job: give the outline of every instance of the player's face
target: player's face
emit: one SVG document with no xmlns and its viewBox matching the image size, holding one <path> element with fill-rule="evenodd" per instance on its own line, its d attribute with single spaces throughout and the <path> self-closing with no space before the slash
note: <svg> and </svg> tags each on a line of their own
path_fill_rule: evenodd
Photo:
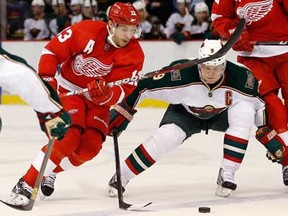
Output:
<svg viewBox="0 0 288 216">
<path fill-rule="evenodd" d="M 141 18 L 141 22 L 144 22 L 146 19 L 148 15 L 148 14 L 145 8 L 138 10 L 138 12 Z"/>
<path fill-rule="evenodd" d="M 224 65 L 212 66 L 208 66 L 204 64 L 200 64 L 199 66 L 200 66 L 201 79 L 208 84 L 213 84 L 217 82 L 222 76 L 223 74 L 225 69 Z"/>
<path fill-rule="evenodd" d="M 120 47 L 125 47 L 133 37 L 137 29 L 137 27 L 133 25 L 123 25 L 119 24 L 115 29 L 115 32 L 112 38 L 116 45 Z"/>
<path fill-rule="evenodd" d="M 197 18 L 197 20 L 200 22 L 204 22 L 207 18 L 208 16 L 208 12 L 206 11 L 201 11 L 203 12 L 199 12 L 195 14 Z"/>
</svg>

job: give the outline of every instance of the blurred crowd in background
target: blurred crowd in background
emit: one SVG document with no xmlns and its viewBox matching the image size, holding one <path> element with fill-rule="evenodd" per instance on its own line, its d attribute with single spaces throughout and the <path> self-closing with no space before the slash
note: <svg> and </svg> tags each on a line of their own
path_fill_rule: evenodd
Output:
<svg viewBox="0 0 288 216">
<path fill-rule="evenodd" d="M 98 20 L 103 21 L 107 21 L 107 11 L 112 4 L 116 2 L 111 0 L 7 0 L 7 25 L 5 29 L 7 40 L 48 40 L 52 38 L 64 29 L 74 24 L 86 19 Z M 210 17 L 212 4 L 214 0 L 143 0 L 125 1 L 117 0 L 123 2 L 131 2 L 141 15 L 142 21 L 141 23 L 142 31 L 140 38 L 142 40 L 162 40 L 169 39 L 174 41 L 179 44 L 186 40 L 201 39 L 211 38 L 215 39 L 219 38 L 218 34 L 214 30 L 212 26 Z"/>
</svg>

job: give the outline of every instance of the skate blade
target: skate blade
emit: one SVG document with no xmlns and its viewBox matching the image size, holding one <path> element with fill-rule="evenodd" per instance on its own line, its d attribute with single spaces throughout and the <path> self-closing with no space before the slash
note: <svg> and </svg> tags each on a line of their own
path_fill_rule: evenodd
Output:
<svg viewBox="0 0 288 216">
<path fill-rule="evenodd" d="M 220 197 L 224 197 L 226 198 L 230 196 L 232 190 L 227 188 L 223 188 L 222 186 L 218 185 L 216 190 L 215 194 Z"/>
</svg>

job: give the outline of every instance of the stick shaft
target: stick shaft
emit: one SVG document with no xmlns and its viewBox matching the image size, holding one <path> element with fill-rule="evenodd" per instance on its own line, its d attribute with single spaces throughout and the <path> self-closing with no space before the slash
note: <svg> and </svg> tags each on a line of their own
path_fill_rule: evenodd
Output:
<svg viewBox="0 0 288 216">
<path fill-rule="evenodd" d="M 32 210 L 32 209 L 34 205 L 35 200 L 36 200 L 39 189 L 40 186 L 43 178 L 46 167 L 52 151 L 55 139 L 56 138 L 51 138 L 53 139 L 50 139 L 47 145 L 47 146 L 43 161 L 42 162 L 41 167 L 37 176 L 36 182 L 34 188 L 33 188 L 29 204 L 26 206 L 25 207 L 26 210 Z"/>
<path fill-rule="evenodd" d="M 255 45 L 265 45 L 270 46 L 268 45 L 277 46 L 288 46 L 288 41 L 251 41 L 250 44 Z"/>
<path fill-rule="evenodd" d="M 122 208 L 123 198 L 122 184 L 121 173 L 120 161 L 119 150 L 118 139 L 117 134 L 118 134 L 116 129 L 113 129 L 113 133 L 112 131 L 114 144 L 115 162 L 116 173 L 117 181 L 118 199 L 119 208 Z"/>
</svg>

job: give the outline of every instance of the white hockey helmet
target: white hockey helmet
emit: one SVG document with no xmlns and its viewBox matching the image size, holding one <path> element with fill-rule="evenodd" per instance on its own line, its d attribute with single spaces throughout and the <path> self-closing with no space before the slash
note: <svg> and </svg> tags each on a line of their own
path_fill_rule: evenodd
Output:
<svg viewBox="0 0 288 216">
<path fill-rule="evenodd" d="M 31 3 L 32 6 L 37 6 L 35 5 L 41 6 L 45 6 L 45 4 L 44 0 L 33 0 Z"/>
<path fill-rule="evenodd" d="M 223 45 L 221 41 L 222 40 L 210 40 L 206 39 L 202 44 L 199 50 L 199 59 L 205 58 L 210 56 L 214 54 L 219 50 L 221 49 Z M 226 65 L 226 55 L 223 55 L 222 57 L 214 59 L 210 61 L 207 61 L 201 64 L 204 64 L 208 66 L 217 66 L 223 64 L 225 67 Z"/>
<path fill-rule="evenodd" d="M 97 2 L 94 0 L 84 0 L 84 5 L 82 6 L 86 7 L 97 6 Z"/>
<path fill-rule="evenodd" d="M 191 0 L 177 0 L 176 3 L 186 3 L 187 4 L 191 2 Z"/>
<path fill-rule="evenodd" d="M 196 13 L 208 11 L 206 12 L 209 13 L 209 9 L 206 3 L 204 2 L 197 2 L 195 5 L 194 12 Z"/>
<path fill-rule="evenodd" d="M 70 5 L 83 5 L 83 0 L 71 0 Z"/>
<path fill-rule="evenodd" d="M 138 0 L 134 2 L 133 5 L 137 10 L 140 10 L 146 8 L 146 4 L 144 0 Z"/>
<path fill-rule="evenodd" d="M 52 5 L 55 6 L 59 5 L 60 4 L 64 4 L 65 6 L 65 1 L 63 0 L 52 0 Z"/>
</svg>

